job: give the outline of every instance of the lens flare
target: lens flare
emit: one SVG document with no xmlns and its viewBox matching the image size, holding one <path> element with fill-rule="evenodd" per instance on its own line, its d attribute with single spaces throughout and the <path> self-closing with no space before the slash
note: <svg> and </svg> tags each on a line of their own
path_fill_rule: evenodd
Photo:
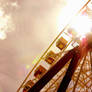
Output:
<svg viewBox="0 0 92 92">
<path fill-rule="evenodd" d="M 88 16 L 84 16 L 78 15 L 80 16 L 77 16 L 75 20 L 71 25 L 71 27 L 75 29 L 75 31 L 79 34 L 77 35 L 81 35 L 81 36 L 86 34 L 87 33 L 91 31 L 91 26 L 92 28 L 91 24 L 92 26 L 92 20 L 89 19 Z"/>
<path fill-rule="evenodd" d="M 26 69 L 29 69 L 30 67 L 30 65 L 26 65 Z"/>
<path fill-rule="evenodd" d="M 71 19 L 74 17 L 75 14 L 76 14 L 76 12 L 78 12 L 82 6 L 84 5 L 87 1 L 86 0 L 66 0 L 66 4 L 65 7 L 63 9 L 62 8 L 58 17 L 58 30 L 61 31 L 61 28 L 63 28 L 68 23 L 70 22 Z M 62 27 L 61 27 L 62 26 Z"/>
</svg>

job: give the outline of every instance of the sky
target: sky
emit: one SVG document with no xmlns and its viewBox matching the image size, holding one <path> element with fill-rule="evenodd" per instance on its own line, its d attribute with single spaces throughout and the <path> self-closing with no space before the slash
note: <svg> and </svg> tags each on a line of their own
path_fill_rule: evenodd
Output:
<svg viewBox="0 0 92 92">
<path fill-rule="evenodd" d="M 3 18 L 2 22 L 1 23 L 5 22 L 6 24 L 0 28 L 0 32 L 2 33 L 0 41 L 0 92 L 16 92 L 17 89 L 20 85 L 26 76 L 27 74 L 33 66 L 32 61 L 43 52 L 47 48 L 57 35 L 60 31 L 59 30 L 59 26 L 61 29 L 62 27 L 62 25 L 60 27 L 60 23 L 62 24 L 62 21 L 59 18 L 62 10 L 67 3 L 66 4 L 66 0 L 0 0 L 0 10 L 4 11 L 3 17 L 0 14 L 0 20 Z M 2 38 L 2 35 L 4 35 L 4 38 Z M 3 20 L 6 19 L 7 21 Z"/>
<path fill-rule="evenodd" d="M 61 0 L 21 0 L 0 0 L 0 7 L 4 12 L 4 20 L 6 17 L 7 22 L 7 24 L 4 28 L 3 31 L 1 27 L 0 31 L 4 33 L 5 37 L 2 39 L 0 39 L 0 92 L 16 92 L 17 89 L 20 85 L 26 76 L 26 75 L 29 71 L 29 69 L 27 69 L 27 65 L 31 66 L 29 67 L 30 69 L 33 67 L 32 62 L 36 56 L 40 55 L 42 51 L 44 51 L 49 45 L 53 40 L 58 32 L 56 31 L 58 28 L 57 21 L 59 13 L 61 10 L 63 6 L 64 8 L 65 1 Z M 6 28 L 7 25 L 10 28 Z M 7 18 L 8 15 L 9 18 Z"/>
</svg>

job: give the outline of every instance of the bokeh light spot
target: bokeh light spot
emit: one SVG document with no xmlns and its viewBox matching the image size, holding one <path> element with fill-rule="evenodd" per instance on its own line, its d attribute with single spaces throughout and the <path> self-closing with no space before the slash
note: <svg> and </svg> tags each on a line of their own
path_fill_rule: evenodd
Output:
<svg viewBox="0 0 92 92">
<path fill-rule="evenodd" d="M 30 67 L 30 65 L 26 65 L 26 69 L 29 69 Z"/>
</svg>

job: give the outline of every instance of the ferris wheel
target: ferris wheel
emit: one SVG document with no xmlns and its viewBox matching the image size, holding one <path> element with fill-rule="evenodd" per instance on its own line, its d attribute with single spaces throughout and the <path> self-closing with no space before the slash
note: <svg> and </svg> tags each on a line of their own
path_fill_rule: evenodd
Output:
<svg viewBox="0 0 92 92">
<path fill-rule="evenodd" d="M 17 92 L 92 92 L 92 30 L 91 26 L 92 22 L 91 18 L 92 16 L 92 11 L 90 7 L 91 3 L 92 4 L 91 0 L 88 0 L 75 15 L 72 19 L 64 28 L 54 40 L 43 54 L 39 59 L 27 76 L 23 82 L 18 89 Z M 85 33 L 84 34 L 85 30 L 90 30 Z M 82 33 L 81 31 L 82 29 L 83 31 Z M 79 31 L 79 32 L 77 31 L 78 29 Z M 83 24 L 81 23 L 84 22 Z M 81 26 L 82 28 L 79 27 Z M 80 35 L 79 33 L 80 32 Z"/>
</svg>

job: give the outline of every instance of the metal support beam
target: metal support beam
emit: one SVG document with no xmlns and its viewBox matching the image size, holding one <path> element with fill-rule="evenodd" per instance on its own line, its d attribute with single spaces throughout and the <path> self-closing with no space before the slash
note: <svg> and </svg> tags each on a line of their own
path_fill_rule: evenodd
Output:
<svg viewBox="0 0 92 92">
<path fill-rule="evenodd" d="M 49 82 L 52 78 L 53 76 L 54 78 L 54 74 L 55 76 L 57 72 L 58 73 L 60 69 L 62 69 L 63 66 L 72 58 L 73 58 L 73 57 L 76 52 L 76 49 L 78 52 L 78 47 L 75 48 L 71 50 L 66 54 L 53 66 L 41 79 L 31 88 L 30 89 L 28 92 L 38 92 Z M 64 91 L 63 90 L 63 92 L 64 92 Z"/>
<path fill-rule="evenodd" d="M 79 51 L 78 53 L 78 49 L 75 54 L 74 52 L 74 55 L 71 61 L 67 71 L 63 79 L 57 92 L 66 92 L 66 90 L 71 80 L 73 74 L 76 68 L 78 62 L 81 56 Z"/>
<path fill-rule="evenodd" d="M 78 73 L 77 79 L 74 86 L 73 91 L 74 92 L 75 92 L 76 86 L 78 82 L 80 75 L 81 74 L 84 63 L 84 62 L 86 58 L 86 56 L 85 56 L 80 69 L 79 74 Z"/>
</svg>

